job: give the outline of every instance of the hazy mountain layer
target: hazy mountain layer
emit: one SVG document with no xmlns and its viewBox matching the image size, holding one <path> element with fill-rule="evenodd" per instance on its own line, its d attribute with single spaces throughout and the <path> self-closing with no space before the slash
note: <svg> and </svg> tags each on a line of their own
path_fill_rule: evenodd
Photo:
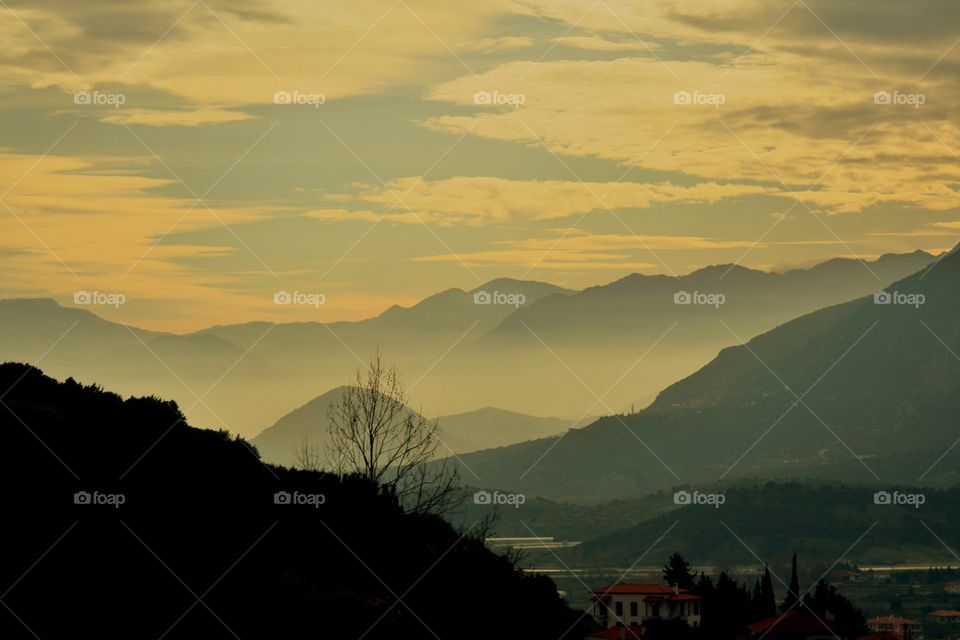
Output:
<svg viewBox="0 0 960 640">
<path fill-rule="evenodd" d="M 956 443 L 960 432 L 960 256 L 955 250 L 930 270 L 920 272 L 887 288 L 894 302 L 878 305 L 872 295 L 806 315 L 748 341 L 747 345 L 727 348 L 697 373 L 666 388 L 650 408 L 636 415 L 606 417 L 583 429 L 570 430 L 565 436 L 464 456 L 464 460 L 486 486 L 511 489 L 558 499 L 600 500 L 644 494 L 686 482 L 700 483 L 740 477 L 815 477 L 875 483 L 903 482 L 950 483 L 958 480 Z"/>
<path fill-rule="evenodd" d="M 558 418 L 542 418 L 489 407 L 470 412 L 438 418 L 442 443 L 439 453 L 444 456 L 512 444 L 558 434 L 575 425 Z M 265 429 L 252 440 L 265 460 L 272 463 L 293 466 L 299 464 L 298 452 L 306 445 L 326 456 L 329 452 L 329 413 L 331 405 L 341 398 L 347 387 L 338 387 L 314 399 L 284 416 L 271 426 Z"/>
<path fill-rule="evenodd" d="M 469 412 L 480 406 L 496 406 L 523 414 L 570 416 L 570 424 L 594 415 L 617 412 L 697 370 L 724 347 L 750 337 L 805 312 L 871 292 L 928 264 L 932 257 L 921 252 L 883 257 L 865 266 L 855 260 L 834 260 L 811 269 L 774 274 L 740 268 L 710 267 L 679 278 L 635 275 L 578 293 L 536 281 L 495 280 L 469 292 L 451 288 L 408 308 L 396 307 L 363 322 L 265 324 L 259 323 L 213 327 L 187 336 L 144 331 L 109 322 L 83 309 L 64 308 L 49 300 L 0 301 L 0 360 L 37 361 L 54 375 L 105 385 L 125 394 L 153 394 L 176 399 L 192 421 L 251 435 L 322 392 L 350 381 L 355 368 L 379 349 L 385 361 L 397 364 L 417 406 L 431 416 Z M 465 433 L 454 449 L 505 444 L 511 440 L 476 438 Z M 512 432 L 509 415 L 500 415 L 490 433 Z M 709 296 L 724 295 L 722 304 L 698 304 Z M 686 292 L 691 304 L 674 304 L 674 296 Z"/>
</svg>

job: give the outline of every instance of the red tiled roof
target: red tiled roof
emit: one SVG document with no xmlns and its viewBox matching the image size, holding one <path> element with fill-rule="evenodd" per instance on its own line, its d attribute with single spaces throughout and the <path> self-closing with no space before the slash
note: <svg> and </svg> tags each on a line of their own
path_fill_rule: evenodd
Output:
<svg viewBox="0 0 960 640">
<path fill-rule="evenodd" d="M 667 595 L 674 594 L 674 587 L 658 583 L 619 583 L 609 586 L 595 589 L 591 592 L 597 595 L 614 594 L 640 594 L 653 595 L 658 594 Z M 686 589 L 679 589 L 678 593 L 687 593 Z"/>
<path fill-rule="evenodd" d="M 622 631 L 624 640 L 639 640 L 644 632 L 643 628 L 638 626 L 620 627 L 615 626 L 594 633 L 589 637 L 601 640 L 621 640 L 621 633 Z"/>
<path fill-rule="evenodd" d="M 938 610 L 930 612 L 929 616 L 942 617 L 960 617 L 960 611 L 954 610 Z"/>
<path fill-rule="evenodd" d="M 892 616 L 882 616 L 869 619 L 867 624 L 875 623 L 897 625 L 921 625 L 920 621 L 905 618 L 891 615 Z"/>
<path fill-rule="evenodd" d="M 680 593 L 669 597 L 668 600 L 679 601 L 687 601 L 698 600 L 702 599 L 700 596 L 692 594 L 684 593 Z"/>
<path fill-rule="evenodd" d="M 794 610 L 748 625 L 748 627 L 753 633 L 765 634 L 770 630 L 782 634 L 813 634 L 822 633 L 826 630 L 833 631 L 827 622 L 822 622 L 804 611 Z"/>
</svg>

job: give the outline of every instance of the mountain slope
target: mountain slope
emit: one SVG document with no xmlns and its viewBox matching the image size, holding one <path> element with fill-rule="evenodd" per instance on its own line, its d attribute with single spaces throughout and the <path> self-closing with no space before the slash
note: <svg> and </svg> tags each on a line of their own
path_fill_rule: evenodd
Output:
<svg viewBox="0 0 960 640">
<path fill-rule="evenodd" d="M 440 394 L 445 379 L 467 379 L 470 390 L 484 398 L 496 398 L 497 405 L 537 414 L 611 413 L 625 410 L 639 398 L 655 394 L 669 384 L 700 369 L 722 348 L 738 342 L 735 334 L 746 340 L 801 315 L 872 293 L 923 268 L 934 259 L 929 253 L 918 252 L 885 256 L 866 264 L 850 259 L 833 260 L 809 269 L 772 273 L 728 265 L 710 266 L 679 277 L 633 274 L 608 284 L 591 287 L 571 295 L 546 297 L 509 315 L 497 328 L 456 350 L 434 369 L 438 375 L 424 382 L 425 392 Z M 522 372 L 491 376 L 487 372 L 500 370 L 504 361 L 523 361 Z M 675 304 L 677 294 L 692 304 Z M 716 304 L 696 304 L 710 301 L 715 295 Z"/>
<path fill-rule="evenodd" d="M 557 439 L 550 439 L 464 456 L 464 461 L 488 486 L 508 488 L 558 499 L 597 500 L 643 494 L 685 482 L 713 482 L 726 477 L 817 477 L 869 482 L 916 481 L 947 483 L 956 480 L 957 450 L 952 448 L 960 433 L 960 257 L 956 250 L 929 271 L 921 271 L 887 288 L 891 292 L 925 295 L 923 305 L 875 304 L 873 295 L 809 314 L 756 337 L 743 346 L 726 348 L 702 370 L 664 390 L 650 408 L 636 415 L 607 417 Z"/>
<path fill-rule="evenodd" d="M 629 566 L 639 557 L 660 558 L 680 548 L 693 564 L 734 565 L 754 565 L 758 558 L 785 564 L 794 551 L 807 561 L 819 561 L 828 566 L 840 558 L 853 563 L 886 564 L 955 562 L 955 558 L 929 531 L 935 531 L 943 540 L 955 539 L 960 532 L 960 516 L 954 506 L 960 497 L 960 489 L 938 490 L 900 488 L 907 493 L 922 491 L 925 501 L 921 508 L 874 503 L 874 489 L 831 484 L 771 483 L 731 488 L 724 493 L 725 502 L 718 508 L 699 505 L 686 506 L 645 519 L 637 524 L 597 536 L 563 553 L 570 564 Z"/>
<path fill-rule="evenodd" d="M 0 425 L 5 454 L 0 479 L 9 490 L 4 501 L 5 537 L 9 551 L 0 565 L 0 580 L 7 588 L 0 614 L 0 638 L 39 638 L 242 638 L 250 640 L 316 637 L 345 640 L 364 635 L 371 640 L 424 638 L 425 628 L 445 638 L 486 639 L 503 633 L 522 640 L 582 639 L 588 631 L 576 626 L 577 615 L 565 606 L 549 578 L 524 575 L 508 559 L 492 554 L 477 536 L 458 531 L 438 517 L 404 512 L 395 501 L 359 478 L 272 468 L 259 461 L 247 443 L 226 433 L 189 427 L 175 404 L 152 398 L 123 398 L 70 380 L 60 383 L 23 364 L 0 364 L 0 388 L 5 389 Z M 462 614 L 463 600 L 488 603 L 491 609 L 465 629 Z M 397 593 L 404 593 L 403 607 L 397 607 Z M 104 604 L 112 606 L 105 623 Z"/>
<path fill-rule="evenodd" d="M 561 433 L 571 426 L 570 422 L 555 418 L 542 418 L 489 407 L 475 411 L 437 418 L 441 428 L 442 454 L 467 452 L 490 447 L 496 447 Z M 341 398 L 347 387 L 341 386 L 320 395 L 282 417 L 251 440 L 264 459 L 275 464 L 294 466 L 298 463 L 297 452 L 305 443 L 326 452 L 329 447 L 329 413 L 331 406 Z"/>
</svg>

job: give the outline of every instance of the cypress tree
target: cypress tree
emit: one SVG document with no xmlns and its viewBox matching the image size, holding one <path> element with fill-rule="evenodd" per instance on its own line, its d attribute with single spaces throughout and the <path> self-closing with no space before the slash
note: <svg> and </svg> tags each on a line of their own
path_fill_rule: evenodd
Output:
<svg viewBox="0 0 960 640">
<path fill-rule="evenodd" d="M 797 564 L 797 556 L 795 552 L 793 555 L 791 575 L 788 593 L 784 601 L 783 606 L 784 610 L 791 610 L 799 600 L 800 591 Z"/>
</svg>

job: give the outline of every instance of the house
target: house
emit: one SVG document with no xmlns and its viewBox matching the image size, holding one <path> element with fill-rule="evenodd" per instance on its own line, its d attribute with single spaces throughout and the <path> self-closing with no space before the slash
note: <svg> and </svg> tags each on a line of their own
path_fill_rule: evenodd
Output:
<svg viewBox="0 0 960 640">
<path fill-rule="evenodd" d="M 960 593 L 960 581 L 950 581 L 945 584 L 944 590 L 948 593 L 955 594 Z"/>
<path fill-rule="evenodd" d="M 681 620 L 694 628 L 699 627 L 701 618 L 701 598 L 684 589 L 656 583 L 619 583 L 592 591 L 592 617 L 602 628 L 629 627 L 625 632 L 627 640 L 634 634 L 639 636 L 645 623 L 651 620 Z"/>
<path fill-rule="evenodd" d="M 919 621 L 892 615 L 872 618 L 867 621 L 870 631 L 876 633 L 889 633 L 903 640 L 923 640 L 922 623 Z"/>
<path fill-rule="evenodd" d="M 754 639 L 775 640 L 831 640 L 844 639 L 848 636 L 829 621 L 819 619 L 805 610 L 801 609 L 795 609 L 749 625 L 750 637 Z"/>
<path fill-rule="evenodd" d="M 940 625 L 960 625 L 960 611 L 954 610 L 936 610 L 928 614 L 934 623 Z"/>
</svg>

